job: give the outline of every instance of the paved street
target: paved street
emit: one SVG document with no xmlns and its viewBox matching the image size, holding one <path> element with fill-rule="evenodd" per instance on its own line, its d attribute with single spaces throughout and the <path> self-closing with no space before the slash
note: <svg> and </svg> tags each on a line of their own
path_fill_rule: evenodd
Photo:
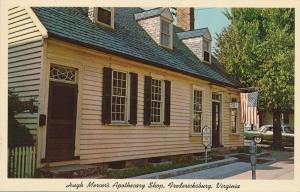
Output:
<svg viewBox="0 0 300 192">
<path fill-rule="evenodd" d="M 294 179 L 294 158 L 292 152 L 279 152 L 269 151 L 273 156 L 265 159 L 270 161 L 266 163 L 257 165 L 257 170 L 256 175 L 257 179 L 267 179 L 265 180 L 274 179 Z M 237 162 L 232 164 L 226 165 L 219 167 L 205 170 L 187 174 L 177 176 L 171 179 L 251 179 L 252 172 L 251 171 L 251 164 L 244 162 Z"/>
</svg>

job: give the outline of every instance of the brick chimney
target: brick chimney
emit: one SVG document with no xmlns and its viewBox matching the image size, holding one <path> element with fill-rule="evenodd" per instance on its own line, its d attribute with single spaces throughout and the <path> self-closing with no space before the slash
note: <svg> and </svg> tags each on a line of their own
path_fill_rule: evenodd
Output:
<svg viewBox="0 0 300 192">
<path fill-rule="evenodd" d="M 194 23 L 195 19 L 194 14 L 194 8 L 186 8 L 180 7 L 182 8 L 177 8 L 176 11 L 177 26 L 181 28 L 185 31 L 195 30 L 194 29 Z"/>
</svg>

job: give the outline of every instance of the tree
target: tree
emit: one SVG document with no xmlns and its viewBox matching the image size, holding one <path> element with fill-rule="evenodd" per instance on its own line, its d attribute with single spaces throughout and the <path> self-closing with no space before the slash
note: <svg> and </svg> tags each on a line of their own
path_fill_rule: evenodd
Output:
<svg viewBox="0 0 300 192">
<path fill-rule="evenodd" d="M 20 124 L 15 118 L 16 114 L 25 111 L 23 110 L 28 110 L 32 112 L 36 111 L 36 107 L 33 104 L 33 100 L 32 100 L 28 102 L 21 102 L 18 97 L 17 95 L 10 91 L 8 93 L 8 146 L 10 147 L 25 146 L 32 146 L 34 143 L 33 137 L 25 126 Z"/>
<path fill-rule="evenodd" d="M 295 13 L 294 9 L 286 8 L 271 8 L 267 9 L 251 8 L 234 8 L 224 12 L 225 16 L 231 21 L 230 25 L 217 35 L 217 44 L 216 55 L 219 60 L 224 66 L 228 73 L 246 87 L 255 87 L 259 94 L 259 109 L 273 112 L 273 145 L 276 149 L 282 147 L 281 125 L 280 118 L 281 113 L 290 109 L 294 104 L 294 58 L 295 54 L 294 49 L 294 39 Z"/>
</svg>

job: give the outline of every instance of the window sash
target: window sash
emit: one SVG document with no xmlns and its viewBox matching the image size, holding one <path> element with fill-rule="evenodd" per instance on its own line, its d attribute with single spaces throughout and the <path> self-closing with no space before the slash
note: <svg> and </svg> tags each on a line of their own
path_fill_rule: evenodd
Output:
<svg viewBox="0 0 300 192">
<path fill-rule="evenodd" d="M 203 42 L 203 50 L 209 53 L 210 52 L 209 49 L 209 42 L 205 40 Z"/>
<path fill-rule="evenodd" d="M 161 33 L 168 35 L 170 35 L 170 23 L 164 20 L 161 20 L 162 24 L 161 22 L 161 29 L 162 27 Z"/>
<path fill-rule="evenodd" d="M 203 92 L 200 90 L 194 89 L 193 92 L 193 133 L 201 133 L 202 121 L 202 108 Z"/>
<path fill-rule="evenodd" d="M 170 37 L 169 36 L 165 34 L 161 34 L 161 44 L 165 46 L 169 46 L 170 42 L 169 44 L 170 40 L 169 42 Z"/>
<path fill-rule="evenodd" d="M 128 111 L 127 113 L 128 105 L 128 77 L 127 73 L 113 70 L 112 81 L 112 95 L 111 106 L 112 110 L 111 111 L 111 121 L 114 122 L 126 122 L 128 118 Z"/>
<path fill-rule="evenodd" d="M 98 21 L 107 25 L 111 25 L 112 11 L 111 9 L 105 8 L 97 8 L 97 21 Z"/>
<path fill-rule="evenodd" d="M 170 23 L 164 20 L 161 20 L 161 44 L 165 46 L 170 46 L 170 40 L 171 36 L 170 31 L 171 33 L 170 27 Z"/>
<path fill-rule="evenodd" d="M 162 87 L 162 82 L 161 80 L 153 79 L 151 81 L 151 118 L 151 123 L 162 123 L 163 121 L 162 115 L 163 105 L 163 97 L 162 92 L 163 94 Z"/>
</svg>

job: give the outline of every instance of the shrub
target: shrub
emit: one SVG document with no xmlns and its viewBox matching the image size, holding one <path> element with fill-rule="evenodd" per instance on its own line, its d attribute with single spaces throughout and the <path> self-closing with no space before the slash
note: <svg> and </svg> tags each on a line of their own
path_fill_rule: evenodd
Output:
<svg viewBox="0 0 300 192">
<path fill-rule="evenodd" d="M 25 126 L 20 124 L 15 118 L 15 114 L 28 110 L 32 112 L 36 110 L 32 100 L 29 102 L 21 102 L 18 97 L 17 95 L 10 91 L 8 93 L 8 145 L 11 149 L 11 147 L 24 146 L 30 146 L 34 145 L 34 141 L 33 137 L 29 132 L 29 131 Z"/>
</svg>

